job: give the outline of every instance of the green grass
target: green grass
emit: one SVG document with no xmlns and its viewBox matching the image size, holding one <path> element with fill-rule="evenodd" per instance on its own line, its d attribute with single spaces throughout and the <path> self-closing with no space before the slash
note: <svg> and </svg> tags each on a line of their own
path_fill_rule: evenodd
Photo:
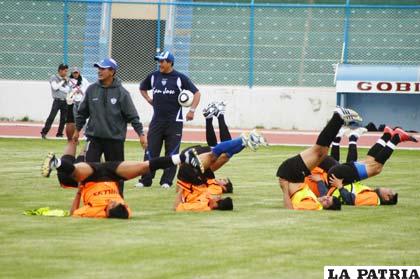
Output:
<svg viewBox="0 0 420 279">
<path fill-rule="evenodd" d="M 286 210 L 282 208 L 282 195 L 275 177 L 275 172 L 280 162 L 303 149 L 298 147 L 269 147 L 256 153 L 245 151 L 234 157 L 230 163 L 218 172 L 218 176 L 230 176 L 234 183 L 234 212 L 186 213 L 176 213 L 171 210 L 175 189 L 165 190 L 155 186 L 148 189 L 133 189 L 134 180 L 126 183 L 125 196 L 134 213 L 134 217 L 129 221 L 117 220 L 63 218 L 28 216 L 21 215 L 22 210 L 47 206 L 68 209 L 75 191 L 58 188 L 56 177 L 48 179 L 40 177 L 39 170 L 40 162 L 46 152 L 51 150 L 60 153 L 63 149 L 64 141 L 53 141 L 0 139 L 0 278 L 322 278 L 324 265 L 418 265 L 420 257 L 420 195 L 418 190 L 420 178 L 420 151 L 397 150 L 385 167 L 383 174 L 368 181 L 368 185 L 376 186 L 384 185 L 397 189 L 401 195 L 399 205 L 374 208 L 356 208 L 346 207 L 340 212 L 307 212 Z M 143 155 L 137 142 L 127 142 L 126 147 L 126 157 L 131 160 L 138 159 Z M 365 154 L 367 150 L 361 150 L 359 154 Z"/>
</svg>

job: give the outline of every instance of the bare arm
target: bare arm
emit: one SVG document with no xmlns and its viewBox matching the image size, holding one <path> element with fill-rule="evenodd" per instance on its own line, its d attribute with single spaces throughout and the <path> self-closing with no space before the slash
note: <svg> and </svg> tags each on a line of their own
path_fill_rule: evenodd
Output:
<svg viewBox="0 0 420 279">
<path fill-rule="evenodd" d="M 140 90 L 141 95 L 142 95 L 147 102 L 151 105 L 153 105 L 153 101 L 148 94 L 147 90 Z"/>
<path fill-rule="evenodd" d="M 186 116 L 186 120 L 189 121 L 194 119 L 194 114 L 197 107 L 200 101 L 201 95 L 201 94 L 198 90 L 194 95 L 192 104 L 189 111 Z"/>
<path fill-rule="evenodd" d="M 70 215 L 73 215 L 73 212 L 78 209 L 80 205 L 81 193 L 81 189 L 79 188 L 77 192 L 73 201 L 72 206 L 70 210 Z"/>
<path fill-rule="evenodd" d="M 285 181 L 286 182 L 280 182 L 280 184 L 283 194 L 283 199 L 284 207 L 287 209 L 294 209 L 290 198 L 289 187 L 289 183 Z"/>
<path fill-rule="evenodd" d="M 176 209 L 178 206 L 182 201 L 182 189 L 180 189 L 177 185 L 177 192 L 175 198 L 174 204 L 173 206 L 173 210 L 177 210 Z"/>
</svg>

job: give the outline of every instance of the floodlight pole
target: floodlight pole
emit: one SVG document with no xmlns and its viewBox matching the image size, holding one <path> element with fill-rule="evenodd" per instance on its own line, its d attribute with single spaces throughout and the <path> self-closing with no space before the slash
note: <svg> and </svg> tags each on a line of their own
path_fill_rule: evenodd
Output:
<svg viewBox="0 0 420 279">
<path fill-rule="evenodd" d="M 255 21 L 254 17 L 255 11 L 254 0 L 251 0 L 250 5 L 250 9 L 249 38 L 249 72 L 248 83 L 248 87 L 251 88 L 253 87 L 254 79 L 254 21 Z"/>
<path fill-rule="evenodd" d="M 341 63 L 342 63 L 346 64 L 348 61 L 348 45 L 349 35 L 350 17 L 351 13 L 350 6 L 350 0 L 346 0 L 345 9 L 344 29 L 343 42 L 343 47 L 342 52 Z"/>
<path fill-rule="evenodd" d="M 68 64 L 68 21 L 69 13 L 68 0 L 64 0 L 63 15 L 63 62 L 64 64 Z"/>
</svg>

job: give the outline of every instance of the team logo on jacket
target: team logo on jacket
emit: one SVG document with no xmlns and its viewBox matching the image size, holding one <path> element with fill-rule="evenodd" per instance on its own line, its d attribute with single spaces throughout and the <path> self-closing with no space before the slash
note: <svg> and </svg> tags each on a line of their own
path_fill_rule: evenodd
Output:
<svg viewBox="0 0 420 279">
<path fill-rule="evenodd" d="M 112 98 L 110 99 L 111 103 L 112 104 L 114 104 L 112 105 L 116 104 L 117 100 L 116 98 Z"/>
<path fill-rule="evenodd" d="M 162 79 L 161 82 L 163 86 L 165 86 L 167 82 L 167 79 Z"/>
</svg>

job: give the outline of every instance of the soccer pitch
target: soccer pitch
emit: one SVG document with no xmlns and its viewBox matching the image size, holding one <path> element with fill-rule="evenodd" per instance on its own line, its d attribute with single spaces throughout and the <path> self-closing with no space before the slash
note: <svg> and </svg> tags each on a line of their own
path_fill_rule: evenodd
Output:
<svg viewBox="0 0 420 279">
<path fill-rule="evenodd" d="M 275 175 L 278 165 L 285 159 L 301 151 L 301 147 L 274 147 L 262 148 L 257 152 L 245 151 L 235 156 L 224 168 L 217 172 L 218 177 L 229 176 L 234 184 L 234 212 L 184 213 L 174 213 L 172 209 L 175 192 L 174 188 L 167 190 L 160 188 L 156 178 L 153 188 L 133 189 L 134 180 L 125 183 L 125 198 L 135 214 L 131 220 L 86 219 L 31 216 L 22 216 L 22 210 L 48 206 L 55 208 L 69 209 L 75 191 L 59 188 L 55 174 L 51 179 L 42 178 L 39 171 L 42 158 L 49 150 L 61 154 L 64 147 L 65 141 L 50 141 L 15 139 L 0 139 L 0 229 L 0 278 L 322 278 L 324 265 L 418 265 L 420 258 L 420 198 L 418 181 L 420 181 L 420 151 L 396 150 L 386 165 L 382 174 L 365 182 L 370 186 L 387 186 L 395 189 L 400 193 L 398 205 L 375 208 L 357 208 L 344 206 L 341 212 L 309 212 L 285 210 L 282 205 L 282 196 Z M 138 160 L 144 155 L 137 142 L 127 142 L 125 154 L 127 160 Z M 366 149 L 360 149 L 359 159 L 366 155 Z M 343 149 L 342 159 L 347 150 Z"/>
</svg>

